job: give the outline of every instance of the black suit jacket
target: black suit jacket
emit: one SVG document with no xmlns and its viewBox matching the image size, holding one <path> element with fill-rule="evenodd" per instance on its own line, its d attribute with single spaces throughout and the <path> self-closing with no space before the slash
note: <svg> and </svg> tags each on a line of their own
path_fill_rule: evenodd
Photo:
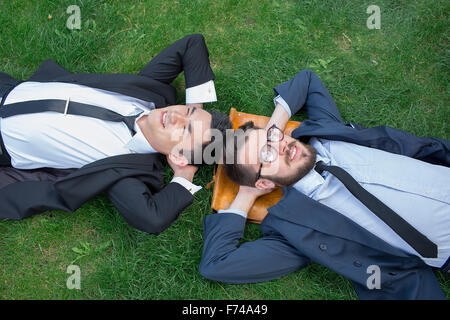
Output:
<svg viewBox="0 0 450 320">
<path fill-rule="evenodd" d="M 65 177 L 55 182 L 41 181 L 26 181 L 10 184 L 0 190 L 0 218 L 13 219 L 22 219 L 41 212 L 54 209 L 69 211 L 74 211 L 84 203 L 102 192 L 107 192 L 110 199 L 127 222 L 135 228 L 153 234 L 157 234 L 166 229 L 193 200 L 192 194 L 178 183 L 171 183 L 163 188 L 163 174 L 165 158 L 160 154 L 129 154 L 105 158 L 84 166 Z M 73 74 L 51 60 L 46 60 L 29 79 L 29 81 L 48 82 L 61 82 L 74 83 L 119 93 L 155 103 L 157 108 L 176 103 L 176 89 L 170 85 L 142 75 L 124 74 Z M 5 73 L 0 73 L 0 87 L 5 92 L 10 86 L 20 82 Z M 208 74 L 205 82 L 214 78 Z"/>
</svg>

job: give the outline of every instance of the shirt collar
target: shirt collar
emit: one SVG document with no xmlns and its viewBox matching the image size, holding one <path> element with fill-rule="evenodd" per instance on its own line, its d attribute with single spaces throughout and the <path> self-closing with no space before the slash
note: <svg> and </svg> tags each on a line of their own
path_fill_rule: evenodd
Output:
<svg viewBox="0 0 450 320">
<path fill-rule="evenodd" d="M 293 185 L 294 188 L 306 195 L 312 194 L 314 190 L 316 190 L 320 185 L 324 183 L 324 179 L 314 168 L 309 171 L 306 175 Z M 317 153 L 316 158 L 316 165 L 320 160 L 326 164 L 330 163 L 330 159 L 324 155 L 323 147 L 318 140 L 313 138 L 310 142 L 312 146 L 316 149 Z"/>
<path fill-rule="evenodd" d="M 124 146 L 127 149 L 133 153 L 158 153 L 151 145 L 147 140 L 141 130 L 137 123 L 137 122 L 142 116 L 146 115 L 151 111 L 144 111 L 136 120 L 134 125 L 134 129 L 136 133 Z"/>
</svg>

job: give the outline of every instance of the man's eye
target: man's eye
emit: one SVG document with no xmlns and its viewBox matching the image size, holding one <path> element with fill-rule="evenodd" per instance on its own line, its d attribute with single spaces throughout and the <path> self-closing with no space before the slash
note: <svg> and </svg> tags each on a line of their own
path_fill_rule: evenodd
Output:
<svg viewBox="0 0 450 320">
<path fill-rule="evenodd" d="M 189 114 L 189 108 L 187 108 L 186 116 L 187 115 Z"/>
</svg>

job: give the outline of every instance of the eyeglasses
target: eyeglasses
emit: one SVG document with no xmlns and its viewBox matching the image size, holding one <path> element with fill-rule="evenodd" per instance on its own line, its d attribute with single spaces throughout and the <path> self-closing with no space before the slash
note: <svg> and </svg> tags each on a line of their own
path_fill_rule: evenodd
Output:
<svg viewBox="0 0 450 320">
<path fill-rule="evenodd" d="M 284 139 L 284 135 L 283 131 L 274 124 L 267 131 L 267 142 L 260 151 L 260 158 L 261 164 L 255 182 L 259 180 L 261 176 L 262 167 L 264 163 L 269 163 L 273 162 L 277 159 L 278 155 L 278 150 L 274 147 L 268 143 L 281 141 Z"/>
</svg>

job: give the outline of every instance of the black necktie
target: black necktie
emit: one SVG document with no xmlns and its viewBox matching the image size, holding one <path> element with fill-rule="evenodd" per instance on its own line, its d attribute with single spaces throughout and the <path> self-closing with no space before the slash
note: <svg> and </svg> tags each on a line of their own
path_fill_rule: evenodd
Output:
<svg viewBox="0 0 450 320">
<path fill-rule="evenodd" d="M 135 119 L 141 114 L 130 116 L 124 116 L 111 110 L 96 106 L 77 102 L 52 99 L 47 99 L 45 100 L 39 100 L 27 101 L 3 105 L 0 109 L 0 117 L 5 118 L 16 115 L 36 113 L 50 111 L 74 115 L 84 116 L 108 121 L 119 122 L 124 122 L 134 136 L 135 133 L 134 128 Z"/>
<path fill-rule="evenodd" d="M 329 172 L 342 182 L 347 189 L 362 203 L 378 217 L 384 222 L 423 257 L 428 258 L 436 258 L 438 251 L 437 246 L 386 205 L 381 201 L 362 187 L 350 174 L 340 167 L 334 166 L 327 166 L 321 161 L 316 164 L 315 170 L 321 174 L 324 170 Z"/>
</svg>

